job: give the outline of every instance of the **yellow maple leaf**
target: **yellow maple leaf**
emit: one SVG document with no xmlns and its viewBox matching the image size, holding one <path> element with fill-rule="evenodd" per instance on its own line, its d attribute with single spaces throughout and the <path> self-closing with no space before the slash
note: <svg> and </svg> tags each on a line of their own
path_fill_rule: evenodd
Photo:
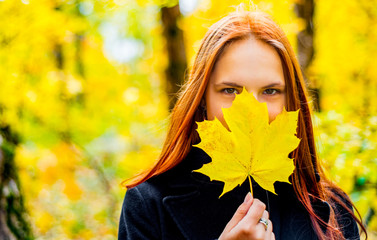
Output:
<svg viewBox="0 0 377 240">
<path fill-rule="evenodd" d="M 224 182 L 224 188 L 220 197 L 245 181 L 248 176 L 251 190 L 252 191 L 250 176 L 263 188 L 271 192 L 275 193 L 273 183 L 277 181 L 289 183 L 288 179 L 294 169 L 293 159 L 288 158 L 289 153 L 296 149 L 300 141 L 296 136 L 296 132 L 298 117 L 298 111 L 287 112 L 285 109 L 269 124 L 269 117 L 266 103 L 259 103 L 252 94 L 247 93 L 245 89 L 242 93 L 237 95 L 230 108 L 222 108 L 223 114 L 230 131 L 228 131 L 216 117 L 213 121 L 208 121 L 198 122 L 198 132 L 202 141 L 195 146 L 201 148 L 211 157 L 212 161 L 196 171 L 209 176 L 211 180 L 216 180 Z"/>
</svg>

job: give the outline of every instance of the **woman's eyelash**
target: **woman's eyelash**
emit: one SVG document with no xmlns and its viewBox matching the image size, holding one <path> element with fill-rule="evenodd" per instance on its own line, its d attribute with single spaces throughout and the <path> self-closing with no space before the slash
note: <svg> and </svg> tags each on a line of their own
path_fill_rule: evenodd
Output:
<svg viewBox="0 0 377 240">
<path fill-rule="evenodd" d="M 280 91 L 279 89 L 267 89 L 262 92 L 268 95 L 273 95 L 281 92 Z"/>
<path fill-rule="evenodd" d="M 263 94 L 269 95 L 273 95 L 281 93 L 281 90 L 279 89 L 270 88 L 268 89 L 263 90 Z M 241 92 L 235 88 L 225 88 L 220 91 L 226 94 L 238 94 Z"/>
<path fill-rule="evenodd" d="M 221 91 L 227 94 L 235 94 L 233 93 L 238 94 L 239 94 L 239 91 L 237 89 L 233 88 L 225 88 Z"/>
</svg>

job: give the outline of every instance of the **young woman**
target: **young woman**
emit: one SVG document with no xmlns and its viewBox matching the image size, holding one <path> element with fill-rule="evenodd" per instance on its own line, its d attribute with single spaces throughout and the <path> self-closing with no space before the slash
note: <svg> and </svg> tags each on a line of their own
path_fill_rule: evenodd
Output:
<svg viewBox="0 0 377 240">
<path fill-rule="evenodd" d="M 264 13 L 239 10 L 226 16 L 211 27 L 204 37 L 187 81 L 181 91 L 176 105 L 172 112 L 170 127 L 160 156 L 154 167 L 124 183 L 128 190 L 125 197 L 119 225 L 119 239 L 304 239 L 359 239 L 358 223 L 365 233 L 362 223 L 354 215 L 351 202 L 346 194 L 326 178 L 317 159 L 309 104 L 304 81 L 294 52 L 282 30 Z M 200 142 L 195 122 L 217 118 L 225 125 L 221 108 L 230 107 L 234 98 L 244 88 L 259 101 L 267 103 L 270 121 L 274 120 L 284 107 L 289 111 L 300 109 L 297 134 L 301 141 L 298 148 L 291 153 L 296 168 L 290 179 L 292 184 L 277 182 L 275 186 L 276 195 L 266 191 L 253 182 L 253 197 L 249 192 L 249 183 L 245 183 L 219 198 L 223 184 L 193 171 L 212 160 L 202 149 L 191 146 Z"/>
</svg>

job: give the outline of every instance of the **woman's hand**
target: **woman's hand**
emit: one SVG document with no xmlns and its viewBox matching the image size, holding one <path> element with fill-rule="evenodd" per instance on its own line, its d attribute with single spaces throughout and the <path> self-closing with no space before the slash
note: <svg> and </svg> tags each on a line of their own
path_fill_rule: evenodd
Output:
<svg viewBox="0 0 377 240">
<path fill-rule="evenodd" d="M 253 199 L 253 198 L 249 192 L 245 198 L 244 202 L 240 205 L 230 221 L 229 221 L 224 230 L 218 240 L 248 239 L 249 240 L 275 240 L 275 237 L 272 231 L 272 223 L 269 219 L 269 214 L 265 209 L 266 207 L 264 203 L 257 199 Z M 261 218 L 268 221 L 267 230 L 265 225 L 260 221 Z"/>
</svg>

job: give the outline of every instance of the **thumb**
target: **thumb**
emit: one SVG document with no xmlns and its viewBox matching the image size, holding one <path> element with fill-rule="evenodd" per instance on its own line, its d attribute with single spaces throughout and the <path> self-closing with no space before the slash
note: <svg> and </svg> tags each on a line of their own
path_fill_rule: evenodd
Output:
<svg viewBox="0 0 377 240">
<path fill-rule="evenodd" d="M 246 196 L 243 203 L 239 206 L 232 218 L 225 227 L 224 232 L 228 232 L 232 230 L 243 218 L 248 212 L 249 209 L 252 204 L 253 200 L 253 198 L 250 192 L 246 195 Z"/>
</svg>

